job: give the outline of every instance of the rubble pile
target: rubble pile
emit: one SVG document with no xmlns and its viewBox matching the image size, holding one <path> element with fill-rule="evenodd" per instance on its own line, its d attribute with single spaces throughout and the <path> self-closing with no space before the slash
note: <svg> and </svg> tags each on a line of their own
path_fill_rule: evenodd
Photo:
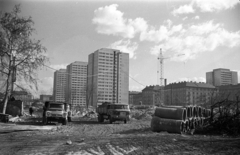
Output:
<svg viewBox="0 0 240 155">
<path fill-rule="evenodd" d="M 151 130 L 155 132 L 166 131 L 170 133 L 181 133 L 179 134 L 185 133 L 189 133 L 193 134 L 194 130 L 198 127 L 203 126 L 205 120 L 209 118 L 211 113 L 211 111 L 200 106 L 165 106 L 161 107 L 156 107 L 154 115 L 151 121 Z"/>
<path fill-rule="evenodd" d="M 83 114 L 83 117 L 88 118 L 97 118 L 98 117 L 97 113 L 93 111 L 91 111 L 87 112 L 84 116 Z"/>
<path fill-rule="evenodd" d="M 135 109 L 131 110 L 130 118 L 131 117 L 133 119 L 142 120 L 147 119 L 145 120 L 151 119 L 154 112 L 154 109 Z"/>
</svg>

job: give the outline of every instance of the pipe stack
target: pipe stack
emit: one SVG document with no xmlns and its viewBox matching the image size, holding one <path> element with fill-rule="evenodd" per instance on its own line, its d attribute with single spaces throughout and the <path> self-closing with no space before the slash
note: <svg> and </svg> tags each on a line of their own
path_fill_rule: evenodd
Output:
<svg viewBox="0 0 240 155">
<path fill-rule="evenodd" d="M 210 117 L 211 111 L 199 106 L 165 106 L 161 107 L 156 107 L 154 115 L 151 121 L 151 130 L 155 132 L 166 131 L 170 133 L 178 133 L 180 134 L 185 133 L 189 133 L 194 134 L 191 132 L 193 132 L 195 128 L 203 125 L 205 118 Z"/>
</svg>

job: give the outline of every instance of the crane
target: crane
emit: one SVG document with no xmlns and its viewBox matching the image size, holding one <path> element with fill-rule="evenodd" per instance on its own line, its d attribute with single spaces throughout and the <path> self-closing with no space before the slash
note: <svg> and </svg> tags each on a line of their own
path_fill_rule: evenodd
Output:
<svg viewBox="0 0 240 155">
<path fill-rule="evenodd" d="M 160 51 L 158 59 L 160 62 L 160 86 L 163 86 L 164 74 L 164 60 L 167 59 L 172 58 L 170 57 L 164 57 L 162 53 L 162 49 L 160 47 Z M 181 54 L 177 55 L 177 58 L 179 56 L 186 55 L 184 54 Z"/>
<path fill-rule="evenodd" d="M 160 51 L 158 59 L 160 62 L 160 92 L 159 101 L 161 105 L 163 102 L 163 87 L 164 73 L 164 60 L 167 59 L 172 58 L 170 57 L 164 57 L 162 53 L 162 49 L 160 47 Z M 184 54 L 181 54 L 177 55 L 177 58 L 179 56 L 186 55 Z"/>
</svg>

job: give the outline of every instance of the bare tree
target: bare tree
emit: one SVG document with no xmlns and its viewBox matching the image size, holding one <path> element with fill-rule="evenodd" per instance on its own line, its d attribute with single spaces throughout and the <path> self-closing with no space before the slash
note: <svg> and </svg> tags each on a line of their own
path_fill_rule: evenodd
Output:
<svg viewBox="0 0 240 155">
<path fill-rule="evenodd" d="M 8 101 L 13 89 L 13 85 L 16 80 L 16 76 L 18 78 L 17 80 L 21 81 L 22 80 L 29 83 L 30 88 L 32 83 L 37 90 L 37 75 L 36 71 L 45 64 L 48 60 L 45 54 L 46 48 L 42 46 L 39 40 L 32 39 L 32 33 L 36 30 L 32 27 L 34 23 L 31 17 L 26 18 L 24 17 L 20 17 L 19 14 L 21 12 L 20 5 L 16 5 L 11 13 L 1 13 L 0 16 L 0 58 L 1 56 L 0 63 L 0 72 L 5 75 L 6 79 L 6 86 L 4 99 L 3 112 L 4 114 L 6 109 Z"/>
</svg>

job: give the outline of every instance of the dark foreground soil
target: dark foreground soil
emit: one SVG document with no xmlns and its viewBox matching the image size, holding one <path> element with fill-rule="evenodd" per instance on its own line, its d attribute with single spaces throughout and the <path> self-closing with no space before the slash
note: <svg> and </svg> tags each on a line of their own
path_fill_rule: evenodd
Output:
<svg viewBox="0 0 240 155">
<path fill-rule="evenodd" d="M 88 118 L 76 118 L 66 126 L 53 123 L 43 127 L 40 122 L 36 119 L 32 122 L 31 121 L 14 124 L 0 124 L 0 155 L 23 155 L 27 154 L 38 155 L 48 154 L 71 155 L 123 155 L 127 154 L 132 155 L 149 155 L 190 154 L 188 155 L 209 154 L 240 154 L 240 138 L 218 136 L 202 135 L 197 134 L 191 135 L 170 134 L 166 132 L 155 133 L 150 130 L 150 123 L 151 119 L 139 120 L 133 120 L 125 124 L 122 122 L 118 122 L 110 125 L 107 121 L 103 123 L 98 123 L 96 119 Z"/>
</svg>

